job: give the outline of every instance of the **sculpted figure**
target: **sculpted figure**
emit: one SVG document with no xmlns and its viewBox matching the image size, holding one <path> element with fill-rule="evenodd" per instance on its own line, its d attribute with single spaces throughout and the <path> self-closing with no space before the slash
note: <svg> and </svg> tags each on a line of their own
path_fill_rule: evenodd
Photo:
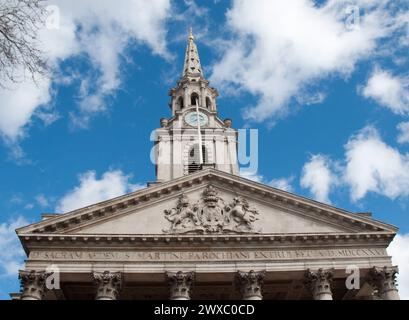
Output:
<svg viewBox="0 0 409 320">
<path fill-rule="evenodd" d="M 230 214 L 229 221 L 232 220 L 238 224 L 238 227 L 243 226 L 250 230 L 253 229 L 253 223 L 258 219 L 257 215 L 259 214 L 257 210 L 251 209 L 246 199 L 239 197 L 235 197 L 230 205 L 226 209 Z"/>
<path fill-rule="evenodd" d="M 197 205 L 190 206 L 188 197 L 183 193 L 179 198 L 178 203 L 176 207 L 169 210 L 165 210 L 165 218 L 172 223 L 170 229 L 171 230 L 175 230 L 180 228 L 184 228 L 190 225 L 198 225 L 199 222 L 196 213 L 197 209 Z"/>
</svg>

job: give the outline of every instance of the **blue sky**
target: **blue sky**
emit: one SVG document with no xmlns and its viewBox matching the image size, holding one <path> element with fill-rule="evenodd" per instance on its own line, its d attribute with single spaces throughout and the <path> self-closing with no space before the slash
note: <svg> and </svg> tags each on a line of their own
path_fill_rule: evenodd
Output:
<svg viewBox="0 0 409 320">
<path fill-rule="evenodd" d="M 113 1 L 84 0 L 75 4 L 62 0 L 50 2 L 54 18 L 41 33 L 42 43 L 53 72 L 50 79 L 40 79 L 36 86 L 28 80 L 0 93 L 0 298 L 8 298 L 8 292 L 18 291 L 16 271 L 24 258 L 13 231 L 18 226 L 39 220 L 41 213 L 63 212 L 140 188 L 155 178 L 154 166 L 150 161 L 151 131 L 159 126 L 159 118 L 170 116 L 168 91 L 181 75 L 188 28 L 193 26 L 205 75 L 220 92 L 218 107 L 221 118 L 231 117 L 235 128 L 259 129 L 259 169 L 250 178 L 356 212 L 372 212 L 376 218 L 401 228 L 391 250 L 400 266 L 400 287 L 404 297 L 409 297 L 409 229 L 407 208 L 409 192 L 409 55 L 409 14 L 407 1 L 318 1 L 256 1 L 207 1 L 123 1 L 121 7 Z"/>
</svg>

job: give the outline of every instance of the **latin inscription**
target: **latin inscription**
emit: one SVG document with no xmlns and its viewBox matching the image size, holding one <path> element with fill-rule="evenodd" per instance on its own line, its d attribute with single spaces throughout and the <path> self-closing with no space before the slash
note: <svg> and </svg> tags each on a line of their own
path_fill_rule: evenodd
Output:
<svg viewBox="0 0 409 320">
<path fill-rule="evenodd" d="M 231 251 L 178 251 L 174 252 L 164 251 L 153 252 L 149 251 L 117 251 L 113 252 L 97 251 L 35 251 L 30 253 L 29 260 L 72 261 L 124 261 L 147 262 L 168 262 L 191 261 L 203 262 L 210 261 L 247 261 L 280 260 L 330 258 L 367 257 L 378 256 L 387 256 L 386 250 L 375 248 L 357 248 L 351 249 L 328 249 L 306 250 L 265 250 Z"/>
</svg>

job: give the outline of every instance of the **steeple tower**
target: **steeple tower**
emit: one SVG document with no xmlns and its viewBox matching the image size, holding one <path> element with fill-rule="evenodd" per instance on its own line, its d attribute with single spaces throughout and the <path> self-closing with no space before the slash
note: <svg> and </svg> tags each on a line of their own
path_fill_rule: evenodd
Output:
<svg viewBox="0 0 409 320">
<path fill-rule="evenodd" d="M 171 180 L 207 167 L 210 167 L 233 174 L 238 174 L 237 153 L 237 131 L 231 128 L 231 120 L 227 119 L 223 121 L 218 116 L 217 104 L 218 90 L 209 86 L 209 81 L 205 79 L 199 56 L 199 54 L 192 31 L 190 29 L 182 74 L 176 86 L 170 90 L 169 94 L 171 98 L 170 106 L 172 113 L 171 119 L 161 118 L 161 128 L 155 131 L 155 154 L 157 178 L 158 182 Z"/>
<path fill-rule="evenodd" d="M 195 107 L 197 102 L 199 103 L 199 107 L 204 108 L 215 113 L 217 111 L 216 100 L 218 93 L 216 89 L 209 87 L 209 83 L 205 78 L 200 59 L 198 50 L 192 30 L 190 28 L 185 55 L 184 65 L 181 77 L 178 82 L 176 88 L 171 89 L 170 94 L 172 98 L 171 106 L 173 116 L 179 111 L 191 107 Z"/>
</svg>

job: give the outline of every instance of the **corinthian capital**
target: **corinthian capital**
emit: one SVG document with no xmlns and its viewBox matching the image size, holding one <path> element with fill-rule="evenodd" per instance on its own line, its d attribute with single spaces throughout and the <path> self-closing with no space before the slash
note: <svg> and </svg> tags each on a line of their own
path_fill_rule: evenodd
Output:
<svg viewBox="0 0 409 320">
<path fill-rule="evenodd" d="M 118 299 L 118 298 L 122 283 L 122 276 L 120 272 L 113 273 L 108 271 L 101 272 L 93 272 L 92 277 L 97 286 L 96 300 L 114 300 Z"/>
<path fill-rule="evenodd" d="M 252 270 L 249 272 L 243 272 L 239 271 L 237 274 L 237 283 L 240 289 L 242 295 L 242 299 L 247 300 L 262 300 L 262 286 L 265 276 L 265 271 L 256 272 Z"/>
<path fill-rule="evenodd" d="M 49 275 L 46 271 L 36 271 L 30 270 L 32 271 L 19 271 L 19 277 L 21 284 L 21 288 L 22 292 L 21 299 L 24 300 L 42 300 L 46 290 L 46 280 Z"/>
<path fill-rule="evenodd" d="M 167 272 L 167 276 L 169 280 L 170 288 L 170 296 L 171 300 L 190 300 L 191 287 L 194 281 L 194 272 L 182 272 L 180 271 L 176 273 L 172 272 Z"/>
<path fill-rule="evenodd" d="M 318 271 L 314 272 L 309 269 L 306 271 L 304 284 L 310 289 L 315 301 L 316 300 L 332 300 L 331 284 L 333 276 L 333 270 L 324 270 L 320 268 Z"/>
<path fill-rule="evenodd" d="M 391 267 L 386 267 L 381 268 L 377 267 L 373 267 L 369 273 L 369 281 L 372 285 L 374 287 L 378 290 L 378 294 L 382 299 L 389 300 L 398 300 L 400 299 L 397 288 L 396 278 L 396 274 L 399 273 L 397 266 Z"/>
</svg>

